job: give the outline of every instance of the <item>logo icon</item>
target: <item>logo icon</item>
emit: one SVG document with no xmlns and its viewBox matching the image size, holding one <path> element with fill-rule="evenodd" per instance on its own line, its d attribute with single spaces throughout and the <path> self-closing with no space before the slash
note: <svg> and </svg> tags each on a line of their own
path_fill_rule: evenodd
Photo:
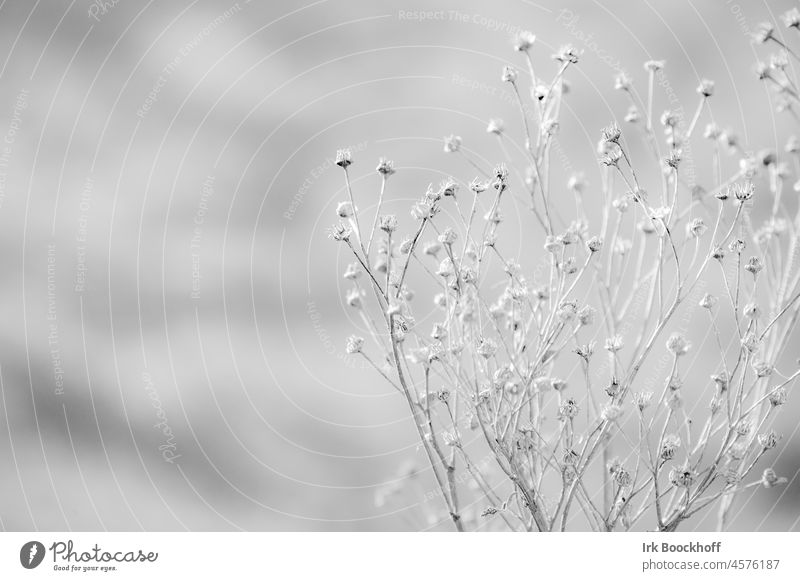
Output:
<svg viewBox="0 0 800 581">
<path fill-rule="evenodd" d="M 30 541 L 23 545 L 20 551 L 20 561 L 22 566 L 27 569 L 33 569 L 40 565 L 45 556 L 45 547 L 41 542 L 35 541 Z"/>
</svg>

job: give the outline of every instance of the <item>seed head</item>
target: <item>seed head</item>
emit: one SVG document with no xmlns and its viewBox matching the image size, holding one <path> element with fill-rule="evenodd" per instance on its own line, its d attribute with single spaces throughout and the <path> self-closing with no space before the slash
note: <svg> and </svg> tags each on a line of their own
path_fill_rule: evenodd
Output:
<svg viewBox="0 0 800 581">
<path fill-rule="evenodd" d="M 336 159 L 335 164 L 345 169 L 352 164 L 352 153 L 350 149 L 338 149 L 336 155 Z"/>
<path fill-rule="evenodd" d="M 399 252 L 403 255 L 407 255 L 410 253 L 414 243 L 411 238 L 404 238 L 399 247 Z"/>
<path fill-rule="evenodd" d="M 451 227 L 447 227 L 438 237 L 438 241 L 443 244 L 447 246 L 451 246 L 454 244 L 458 237 L 457 233 Z"/>
<path fill-rule="evenodd" d="M 766 63 L 762 62 L 758 62 L 755 67 L 756 76 L 759 80 L 763 80 L 767 79 L 771 77 L 771 69 Z"/>
</svg>

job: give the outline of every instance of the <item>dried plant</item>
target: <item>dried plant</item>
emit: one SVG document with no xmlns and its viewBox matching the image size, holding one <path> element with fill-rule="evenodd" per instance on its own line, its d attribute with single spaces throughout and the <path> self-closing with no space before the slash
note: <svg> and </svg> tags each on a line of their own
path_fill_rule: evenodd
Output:
<svg viewBox="0 0 800 581">
<path fill-rule="evenodd" d="M 704 79 L 697 88 L 698 106 L 688 125 L 677 112 L 654 113 L 654 84 L 665 62 L 647 61 L 647 96 L 640 100 L 632 80 L 621 74 L 614 85 L 630 99 L 625 132 L 615 122 L 602 129 L 599 152 L 600 187 L 591 188 L 580 174 L 571 177 L 565 187 L 551 185 L 551 154 L 567 89 L 565 77 L 581 56 L 569 45 L 557 52 L 555 76 L 546 83 L 534 71 L 535 36 L 525 33 L 515 41 L 531 82 L 529 102 L 517 68 L 505 66 L 501 79 L 511 87 L 521 112 L 524 160 L 509 156 L 504 122 L 493 118 L 486 130 L 498 140 L 505 161 L 489 172 L 464 151 L 459 136 L 445 138 L 444 151 L 461 156 L 479 175 L 467 184 L 451 178 L 428 190 L 411 208 L 411 221 L 382 214 L 387 184 L 396 170 L 390 161 L 379 162 L 380 190 L 374 215 L 359 212 L 349 179 L 350 151 L 337 152 L 349 196 L 336 209 L 342 221 L 331 230 L 332 238 L 345 244 L 356 260 L 343 275 L 352 285 L 346 300 L 358 313 L 370 337 L 349 337 L 346 352 L 363 358 L 405 399 L 449 519 L 458 531 L 473 527 L 549 531 L 580 527 L 603 531 L 638 528 L 672 531 L 702 511 L 717 507 L 719 528 L 725 528 L 735 497 L 748 488 L 785 483 L 768 464 L 781 438 L 770 426 L 800 371 L 785 352 L 800 312 L 800 215 L 786 185 L 799 176 L 800 142 L 791 138 L 784 151 L 793 169 L 771 151 L 748 155 L 733 134 L 709 124 L 701 136 L 697 124 L 710 113 L 715 83 Z M 780 53 L 758 69 L 758 76 L 776 88 L 781 109 L 792 114 L 798 98 L 787 61 L 796 57 L 768 25 L 759 31 L 757 41 L 779 45 Z M 708 379 L 690 375 L 686 356 L 693 348 L 682 325 L 699 320 L 713 338 L 716 372 Z M 531 208 L 524 256 L 512 257 L 503 239 L 503 208 L 513 196 Z M 693 139 L 713 142 L 713 181 L 707 188 L 694 184 L 681 172 Z M 564 192 L 574 198 L 574 218 L 564 220 Z M 704 405 L 684 405 L 700 393 L 711 394 Z M 797 29 L 800 18 L 786 14 L 787 27 Z M 767 216 L 759 228 L 752 226 L 759 209 Z M 535 272 L 522 264 L 538 256 Z M 602 211 L 587 211 L 589 196 Z M 568 384 L 558 372 L 578 377 Z M 686 400 L 684 383 L 696 391 Z M 426 308 L 432 299 L 435 322 Z M 720 288 L 719 297 L 704 291 Z"/>
</svg>

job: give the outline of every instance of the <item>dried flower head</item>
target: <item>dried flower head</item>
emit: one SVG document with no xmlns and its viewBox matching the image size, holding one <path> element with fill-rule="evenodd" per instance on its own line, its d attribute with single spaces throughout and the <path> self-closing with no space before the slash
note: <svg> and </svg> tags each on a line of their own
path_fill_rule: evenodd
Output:
<svg viewBox="0 0 800 581">
<path fill-rule="evenodd" d="M 614 89 L 619 90 L 630 91 L 632 87 L 632 81 L 628 75 L 624 72 L 621 72 L 615 76 L 614 83 Z"/>
<path fill-rule="evenodd" d="M 572 45 L 563 45 L 553 56 L 554 59 L 564 64 L 568 63 L 572 64 L 576 64 L 579 60 L 580 54 Z"/>
<path fill-rule="evenodd" d="M 686 227 L 687 231 L 687 236 L 695 238 L 700 238 L 704 235 L 708 228 L 702 218 L 695 218 L 688 223 Z"/>
<path fill-rule="evenodd" d="M 713 95 L 715 86 L 714 82 L 710 80 L 706 79 L 702 79 L 698 87 L 697 88 L 697 92 L 704 97 L 708 98 Z"/>
<path fill-rule="evenodd" d="M 800 31 L 800 11 L 797 7 L 793 7 L 782 15 L 781 17 L 785 26 L 788 28 L 796 28 Z"/>
<path fill-rule="evenodd" d="M 777 485 L 787 482 L 787 479 L 784 477 L 778 477 L 773 468 L 768 468 L 763 471 L 761 481 L 762 485 L 766 488 L 771 488 Z"/>
<path fill-rule="evenodd" d="M 608 351 L 612 353 L 616 353 L 622 349 L 624 345 L 623 339 L 621 335 L 617 334 L 610 337 L 606 338 L 604 348 Z"/>
<path fill-rule="evenodd" d="M 454 153 L 460 150 L 462 142 L 461 136 L 451 135 L 444 138 L 444 151 L 448 153 Z"/>
<path fill-rule="evenodd" d="M 606 386 L 605 390 L 608 396 L 613 398 L 620 393 L 620 385 L 616 377 L 612 377 L 612 378 L 608 386 Z"/>
<path fill-rule="evenodd" d="M 347 340 L 345 349 L 347 354 L 354 354 L 362 352 L 362 350 L 364 343 L 364 338 L 355 335 L 351 335 Z"/>
<path fill-rule="evenodd" d="M 666 343 L 667 349 L 675 355 L 675 357 L 685 355 L 689 351 L 691 344 L 681 333 L 673 333 L 668 339 Z"/>
<path fill-rule="evenodd" d="M 660 458 L 665 461 L 673 459 L 677 451 L 681 445 L 681 438 L 675 434 L 667 434 L 664 438 L 661 445 L 660 454 Z"/>
<path fill-rule="evenodd" d="M 669 477 L 670 482 L 673 483 L 676 487 L 689 488 L 693 484 L 696 478 L 696 474 L 688 465 L 680 468 L 674 467 L 670 470 Z"/>
<path fill-rule="evenodd" d="M 756 276 L 762 271 L 764 267 L 762 262 L 759 257 L 753 256 L 748 261 L 744 268 L 747 271 Z"/>
<path fill-rule="evenodd" d="M 639 411 L 642 412 L 650 405 L 653 395 L 653 391 L 641 391 L 639 392 L 635 392 L 632 394 L 632 398 Z"/>
<path fill-rule="evenodd" d="M 338 223 L 332 227 L 329 231 L 329 237 L 336 241 L 348 241 L 352 234 L 352 230 L 347 226 L 342 223 Z"/>
<path fill-rule="evenodd" d="M 527 52 L 533 45 L 535 43 L 536 37 L 535 35 L 528 31 L 521 31 L 515 36 L 514 41 L 514 50 L 521 52 Z"/>
<path fill-rule="evenodd" d="M 398 221 L 395 215 L 382 215 L 379 219 L 379 228 L 386 233 L 390 234 L 396 231 L 398 226 Z"/>
<path fill-rule="evenodd" d="M 493 118 L 489 120 L 486 131 L 493 134 L 497 135 L 501 135 L 503 132 L 505 127 L 502 119 Z"/>
<path fill-rule="evenodd" d="M 595 319 L 596 313 L 596 309 L 595 309 L 587 304 L 578 311 L 577 315 L 579 322 L 582 326 L 587 326 L 593 324 Z"/>
<path fill-rule="evenodd" d="M 753 39 L 758 43 L 763 44 L 770 40 L 775 38 L 774 35 L 775 30 L 773 24 L 769 22 L 763 22 L 758 25 L 756 30 L 753 35 Z"/>
<path fill-rule="evenodd" d="M 513 67 L 509 65 L 505 65 L 502 72 L 501 79 L 504 82 L 508 82 L 514 84 L 518 78 L 518 74 L 517 70 Z"/>
<path fill-rule="evenodd" d="M 665 61 L 661 60 L 649 60 L 644 63 L 644 69 L 649 72 L 657 72 L 663 69 L 665 65 Z"/>
<path fill-rule="evenodd" d="M 611 422 L 618 420 L 622 416 L 623 412 L 623 408 L 616 404 L 606 404 L 601 411 L 601 417 L 604 421 Z"/>
<path fill-rule="evenodd" d="M 376 169 L 377 172 L 387 178 L 395 173 L 394 162 L 382 157 L 380 159 Z"/>
<path fill-rule="evenodd" d="M 624 121 L 628 123 L 637 123 L 642 118 L 638 109 L 635 105 L 630 105 L 624 117 Z"/>
<path fill-rule="evenodd" d="M 476 353 L 487 360 L 496 354 L 498 348 L 496 343 L 492 339 L 488 338 L 481 338 L 476 347 Z"/>
<path fill-rule="evenodd" d="M 602 249 L 603 243 L 602 239 L 597 236 L 594 236 L 588 240 L 586 244 L 589 252 L 594 253 L 598 252 Z"/>
<path fill-rule="evenodd" d="M 717 302 L 717 298 L 713 295 L 706 293 L 702 298 L 699 304 L 701 307 L 709 310 L 713 309 Z"/>
<path fill-rule="evenodd" d="M 612 124 L 603 128 L 602 132 L 602 136 L 605 141 L 609 143 L 618 144 L 621 136 L 621 130 L 615 121 Z"/>
<path fill-rule="evenodd" d="M 350 149 L 338 149 L 336 155 L 335 164 L 345 169 L 352 164 L 352 153 Z"/>
<path fill-rule="evenodd" d="M 769 450 L 774 449 L 777 445 L 781 437 L 773 430 L 769 430 L 771 431 L 765 433 L 759 434 L 757 438 L 760 446 L 765 450 Z"/>
<path fill-rule="evenodd" d="M 778 407 L 783 405 L 786 403 L 788 396 L 787 390 L 783 387 L 778 387 L 771 391 L 768 397 L 770 404 L 774 407 Z"/>
<path fill-rule="evenodd" d="M 572 419 L 576 417 L 579 413 L 580 409 L 575 399 L 570 397 L 565 399 L 559 407 L 558 414 L 559 419 L 563 421 L 568 419 Z"/>
</svg>

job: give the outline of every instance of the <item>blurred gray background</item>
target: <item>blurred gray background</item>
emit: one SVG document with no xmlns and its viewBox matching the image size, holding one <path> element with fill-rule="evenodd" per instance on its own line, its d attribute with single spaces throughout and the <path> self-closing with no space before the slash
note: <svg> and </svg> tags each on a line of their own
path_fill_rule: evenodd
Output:
<svg viewBox="0 0 800 581">
<path fill-rule="evenodd" d="M 537 35 L 536 55 L 543 78 L 555 71 L 549 55 L 566 42 L 585 52 L 579 65 L 567 75 L 572 87 L 559 136 L 564 174 L 583 169 L 591 183 L 599 184 L 595 150 L 600 128 L 626 112 L 627 102 L 613 87 L 613 75 L 624 69 L 645 92 L 644 60 L 666 59 L 668 85 L 656 92 L 656 111 L 681 105 L 690 116 L 698 102 L 694 89 L 702 76 L 716 80 L 713 114 L 720 126 L 734 128 L 746 149 L 779 149 L 794 128 L 790 117 L 774 114 L 774 104 L 752 71 L 759 53 L 747 34 L 792 5 L 788 2 L 458 1 L 321 1 L 307 3 L 192 1 L 111 2 L 6 0 L 0 3 L 0 140 L 0 322 L 0 527 L 6 530 L 415 530 L 429 528 L 423 495 L 433 487 L 424 471 L 408 493 L 382 504 L 374 499 L 422 460 L 405 405 L 376 375 L 344 357 L 344 341 L 360 324 L 344 306 L 341 272 L 348 259 L 325 235 L 344 190 L 341 173 L 330 162 L 338 147 L 353 147 L 355 189 L 367 207 L 377 194 L 376 159 L 387 155 L 399 168 L 388 187 L 389 206 L 407 221 L 407 203 L 447 174 L 469 182 L 474 173 L 461 159 L 442 153 L 441 136 L 459 133 L 475 157 L 496 164 L 502 157 L 484 127 L 490 116 L 504 118 L 518 147 L 522 135 L 514 104 L 499 77 L 503 63 L 520 63 L 509 42 L 513 31 L 526 28 Z M 795 433 L 798 401 L 791 401 L 779 425 L 785 437 L 775 470 L 791 479 L 788 486 L 745 495 L 730 525 L 733 530 L 800 530 L 800 447 Z M 709 174 L 710 146 L 695 151 L 699 183 Z M 697 378 L 708 378 L 699 349 Z M 412 16 L 418 11 L 434 12 L 424 22 Z M 702 345 L 705 327 L 692 339 Z M 687 528 L 713 526 L 697 520 Z"/>
</svg>

